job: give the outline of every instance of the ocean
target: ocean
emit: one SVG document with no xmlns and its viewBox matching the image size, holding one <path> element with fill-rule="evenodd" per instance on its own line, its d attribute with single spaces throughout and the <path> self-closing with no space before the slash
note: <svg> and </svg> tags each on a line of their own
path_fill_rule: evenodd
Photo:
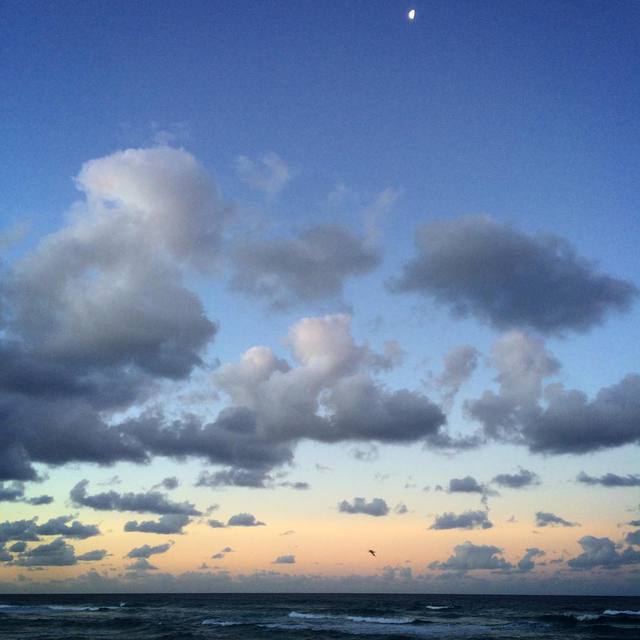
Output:
<svg viewBox="0 0 640 640">
<path fill-rule="evenodd" d="M 565 639 L 640 639 L 640 598 L 596 597 L 442 595 L 288 594 L 115 594 L 111 595 L 42 595 L 0 596 L 0 637 L 4 640 L 68 640 L 114 638 L 130 640 L 179 640 L 192 638 L 218 640 L 282 640 L 375 639 L 426 638 L 478 640 L 488 638 Z"/>
</svg>

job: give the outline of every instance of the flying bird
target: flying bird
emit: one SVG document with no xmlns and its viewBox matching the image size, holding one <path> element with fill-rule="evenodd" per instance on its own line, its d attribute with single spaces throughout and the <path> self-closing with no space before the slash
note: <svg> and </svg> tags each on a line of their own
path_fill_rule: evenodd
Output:
<svg viewBox="0 0 640 640">
<path fill-rule="evenodd" d="M 374 557 L 376 557 L 376 552 L 374 550 L 370 549 L 367 551 Z"/>
</svg>

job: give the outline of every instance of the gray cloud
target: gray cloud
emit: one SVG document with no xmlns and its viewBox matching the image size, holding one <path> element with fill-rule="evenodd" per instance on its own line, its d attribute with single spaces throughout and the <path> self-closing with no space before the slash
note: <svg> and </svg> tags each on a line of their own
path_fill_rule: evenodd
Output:
<svg viewBox="0 0 640 640">
<path fill-rule="evenodd" d="M 0 482 L 0 502 L 24 502 L 35 506 L 53 503 L 53 498 L 47 495 L 43 495 L 30 498 L 25 497 L 25 483 L 16 480 L 10 483 L 4 482 Z"/>
<path fill-rule="evenodd" d="M 108 551 L 104 549 L 99 549 L 87 552 L 77 556 L 77 561 L 91 562 L 95 562 L 100 561 L 109 555 Z"/>
<path fill-rule="evenodd" d="M 522 572 L 528 572 L 534 569 L 535 565 L 534 559 L 545 555 L 545 552 L 538 548 L 535 547 L 531 548 L 527 548 L 525 554 L 522 558 L 517 564 L 517 569 Z"/>
<path fill-rule="evenodd" d="M 540 527 L 552 526 L 573 527 L 580 526 L 579 524 L 570 522 L 553 513 L 540 511 L 535 513 L 535 526 Z"/>
<path fill-rule="evenodd" d="M 394 291 L 421 293 L 448 307 L 457 316 L 474 316 L 498 328 L 531 328 L 544 333 L 562 333 L 568 330 L 585 331 L 602 322 L 610 311 L 627 311 L 637 293 L 636 287 L 631 283 L 600 272 L 587 260 L 577 255 L 567 241 L 553 236 L 532 237 L 485 217 L 476 216 L 432 223 L 423 227 L 416 235 L 417 256 L 404 266 L 403 275 L 391 285 Z"/>
<path fill-rule="evenodd" d="M 469 493 L 477 493 L 484 494 L 486 490 L 485 486 L 479 483 L 476 479 L 471 476 L 467 476 L 463 478 L 452 478 L 449 482 L 448 491 L 452 493 L 456 492 Z"/>
<path fill-rule="evenodd" d="M 126 570 L 132 572 L 140 572 L 153 571 L 159 569 L 153 565 L 145 558 L 138 558 L 136 561 L 130 564 L 125 567 Z"/>
<path fill-rule="evenodd" d="M 85 539 L 95 536 L 100 535 L 100 531 L 97 525 L 89 524 L 83 524 L 77 520 L 73 520 L 74 516 L 70 515 L 64 515 L 51 519 L 45 523 L 36 527 L 36 532 L 41 535 L 49 536 L 56 535 L 68 538 Z"/>
<path fill-rule="evenodd" d="M 581 570 L 588 570 L 599 567 L 606 569 L 615 569 L 622 565 L 640 563 L 640 552 L 634 550 L 629 546 L 620 553 L 616 549 L 616 544 L 607 537 L 599 538 L 592 536 L 584 536 L 578 541 L 584 552 L 574 558 L 569 559 L 567 563 L 572 569 Z"/>
<path fill-rule="evenodd" d="M 283 555 L 276 557 L 272 564 L 295 564 L 296 560 L 294 555 Z"/>
<path fill-rule="evenodd" d="M 62 538 L 58 538 L 50 543 L 39 545 L 22 553 L 18 559 L 14 561 L 14 565 L 32 567 L 39 566 L 67 566 L 77 564 L 77 559 L 75 555 L 74 547 L 65 542 Z"/>
<path fill-rule="evenodd" d="M 175 514 L 164 514 L 156 521 L 143 521 L 139 522 L 135 520 L 129 521 L 124 524 L 124 532 L 139 532 L 159 534 L 182 534 L 185 526 L 189 524 L 191 520 L 187 515 Z"/>
<path fill-rule="evenodd" d="M 208 525 L 213 528 L 223 528 L 226 526 L 222 521 L 215 519 L 212 519 L 208 520 Z"/>
<path fill-rule="evenodd" d="M 436 384 L 442 392 L 445 406 L 450 408 L 460 388 L 464 382 L 470 378 L 477 366 L 479 353 L 475 348 L 470 345 L 462 345 L 453 349 L 445 356 L 444 363 L 444 369 L 440 376 L 436 379 Z"/>
<path fill-rule="evenodd" d="M 16 542 L 12 545 L 9 547 L 9 551 L 16 553 L 21 553 L 25 551 L 27 547 L 26 542 L 22 541 L 18 542 Z"/>
<path fill-rule="evenodd" d="M 170 501 L 164 494 L 156 491 L 150 491 L 146 493 L 126 493 L 120 494 L 112 490 L 112 491 L 91 495 L 87 495 L 88 480 L 82 480 L 74 486 L 70 493 L 70 497 L 75 505 L 88 507 L 98 510 L 145 512 L 154 513 L 160 515 L 172 514 L 193 515 L 201 515 L 192 503 L 185 502 L 179 503 Z"/>
<path fill-rule="evenodd" d="M 47 504 L 51 504 L 54 500 L 52 496 L 46 495 L 41 495 L 39 496 L 33 497 L 26 500 L 27 503 L 34 506 L 39 506 Z"/>
<path fill-rule="evenodd" d="M 487 391 L 478 399 L 465 402 L 465 409 L 470 416 L 481 423 L 486 436 L 493 439 L 527 446 L 532 452 L 562 454 L 567 453 L 581 454 L 640 441 L 640 374 L 629 374 L 616 384 L 601 389 L 591 401 L 581 391 L 565 389 L 561 384 L 548 384 L 543 392 L 543 380 L 559 370 L 559 363 L 546 349 L 542 341 L 518 332 L 509 332 L 494 345 L 492 361 L 498 370 L 499 392 Z"/>
<path fill-rule="evenodd" d="M 132 549 L 127 553 L 125 557 L 132 558 L 148 558 L 152 555 L 161 554 L 165 553 L 173 546 L 171 542 L 153 546 L 146 544 Z"/>
<path fill-rule="evenodd" d="M 305 303 L 340 297 L 347 278 L 368 273 L 381 263 L 380 253 L 363 239 L 355 235 L 343 226 L 335 225 L 318 225 L 291 239 L 279 239 L 238 246 L 232 257 L 233 271 L 231 279 L 231 288 L 252 296 L 266 299 L 272 308 L 280 310 Z"/>
<path fill-rule="evenodd" d="M 499 547 L 488 545 L 475 545 L 468 541 L 460 545 L 457 545 L 454 549 L 454 553 L 445 562 L 434 562 L 429 565 L 429 568 L 434 569 L 448 570 L 460 572 L 465 572 L 475 570 L 503 570 L 513 568 L 513 565 L 498 555 L 503 552 Z"/>
<path fill-rule="evenodd" d="M 498 474 L 493 478 L 492 482 L 502 487 L 515 489 L 535 485 L 539 485 L 541 482 L 539 476 L 535 473 L 525 469 L 521 468 L 516 474 Z"/>
<path fill-rule="evenodd" d="M 599 485 L 605 487 L 636 487 L 640 486 L 640 475 L 632 474 L 622 476 L 612 473 L 607 473 L 599 477 L 591 476 L 582 471 L 577 477 L 578 481 L 584 484 L 591 485 Z"/>
<path fill-rule="evenodd" d="M 38 541 L 39 539 L 36 530 L 36 518 L 29 520 L 7 521 L 0 523 L 0 544 L 12 540 L 17 541 Z"/>
<path fill-rule="evenodd" d="M 227 523 L 228 527 L 240 526 L 241 527 L 247 527 L 264 526 L 265 523 L 257 520 L 255 516 L 249 513 L 240 513 L 234 515 L 230 517 Z"/>
<path fill-rule="evenodd" d="M 178 478 L 174 476 L 170 477 L 166 477 L 160 482 L 158 486 L 161 486 L 167 490 L 172 490 L 177 488 L 181 484 Z"/>
<path fill-rule="evenodd" d="M 627 533 L 625 537 L 627 544 L 636 546 L 640 545 L 640 529 L 632 532 Z"/>
<path fill-rule="evenodd" d="M 260 159 L 256 161 L 244 155 L 239 155 L 236 160 L 236 167 L 239 177 L 253 189 L 264 192 L 268 196 L 273 197 L 283 189 L 291 178 L 291 172 L 287 164 L 275 152 L 270 152 L 263 155 Z"/>
<path fill-rule="evenodd" d="M 377 517 L 386 516 L 389 512 L 389 508 L 385 500 L 377 497 L 368 502 L 363 497 L 355 497 L 352 503 L 350 503 L 346 500 L 341 501 L 338 505 L 338 512 L 350 514 L 363 514 Z"/>
<path fill-rule="evenodd" d="M 467 511 L 460 514 L 455 514 L 451 512 L 447 512 L 435 518 L 434 522 L 429 528 L 435 530 L 462 529 L 471 529 L 478 528 L 487 529 L 494 526 L 489 520 L 487 511 L 481 510 L 477 511 Z"/>
<path fill-rule="evenodd" d="M 293 482 L 287 481 L 281 482 L 278 486 L 291 488 L 295 490 L 299 490 L 304 491 L 311 489 L 309 482 L 299 481 L 295 481 Z"/>
<path fill-rule="evenodd" d="M 196 486 L 206 486 L 214 488 L 221 486 L 234 486 L 258 488 L 265 488 L 272 485 L 272 477 L 262 470 L 252 469 L 247 469 L 232 468 L 214 472 L 202 471 L 197 481 Z"/>
</svg>

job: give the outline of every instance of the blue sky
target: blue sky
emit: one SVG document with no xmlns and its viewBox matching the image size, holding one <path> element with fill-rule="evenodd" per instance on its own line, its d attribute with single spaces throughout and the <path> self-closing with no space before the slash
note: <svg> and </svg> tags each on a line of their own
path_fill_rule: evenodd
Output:
<svg viewBox="0 0 640 640">
<path fill-rule="evenodd" d="M 416 575 L 420 563 L 443 561 L 464 540 L 498 545 L 514 563 L 527 547 L 511 548 L 508 517 L 524 521 L 537 511 L 557 513 L 582 528 L 559 525 L 544 544 L 530 529 L 517 535 L 566 563 L 586 550 L 585 535 L 626 545 L 620 525 L 638 518 L 637 396 L 638 340 L 639 143 L 637 73 L 640 9 L 634 2 L 191 2 L 10 2 L 0 8 L 1 131 L 0 228 L 3 306 L 2 347 L 19 364 L 7 374 L 0 399 L 9 421 L 3 447 L 23 447 L 36 476 L 1 467 L 5 484 L 15 482 L 54 497 L 45 518 L 70 513 L 65 501 L 72 486 L 87 478 L 91 493 L 118 473 L 123 484 L 114 491 L 147 491 L 166 474 L 179 477 L 181 498 L 206 508 L 207 490 L 194 486 L 198 471 L 247 470 L 251 464 L 218 454 L 183 453 L 140 432 L 139 418 L 150 410 L 181 421 L 186 410 L 217 424 L 221 408 L 252 413 L 260 441 L 278 460 L 251 462 L 271 489 L 214 483 L 207 489 L 229 514 L 285 504 L 282 528 L 303 529 L 323 513 L 327 523 L 307 532 L 306 544 L 359 519 L 372 528 L 384 518 L 336 511 L 345 483 L 358 473 L 357 495 L 410 505 L 406 537 Z M 27 392 L 24 371 L 43 365 L 72 384 L 101 386 L 83 405 L 102 430 L 135 440 L 147 463 L 134 464 L 131 451 L 104 460 L 60 438 L 56 455 L 40 452 L 27 415 L 16 410 L 17 393 L 52 419 L 36 427 L 51 434 L 80 408 L 50 381 Z M 386 393 L 404 392 L 427 413 L 437 406 L 448 422 L 403 436 L 361 425 L 353 405 L 362 382 L 382 404 Z M 439 514 L 484 509 L 489 499 L 494 526 L 452 529 L 438 556 L 421 558 L 417 550 L 427 527 Z M 628 592 L 637 560 L 622 562 L 614 552 L 609 566 L 591 565 L 589 577 L 567 564 L 568 590 L 608 575 L 605 590 Z M 525 491 L 490 494 L 492 476 L 530 469 L 543 479 Z M 142 533 L 122 533 L 122 509 L 100 514 L 105 547 L 126 551 L 127 540 Z M 510 403 L 514 425 L 499 434 L 479 403 L 489 390 L 495 402 Z M 240 363 L 243 353 L 257 344 L 265 348 L 251 366 L 274 367 L 264 390 Z M 24 496 L 0 504 L 4 522 L 38 515 Z M 446 356 L 464 344 L 469 371 L 456 370 L 458 386 L 446 381 Z M 471 475 L 486 486 L 458 502 L 446 483 Z M 0 583 L 11 585 L 29 558 L 18 555 L 0 568 Z M 512 578 L 528 590 L 554 577 L 542 564 L 537 574 Z M 597 479 L 615 471 L 624 487 L 575 480 L 581 470 Z M 433 440 L 440 427 L 451 437 L 478 437 L 473 446 Z M 97 510 L 77 499 L 71 506 L 83 521 L 95 521 Z M 119 308 L 139 319 L 142 330 L 116 325 Z M 129 580 L 119 561 L 98 569 L 113 579 Z M 196 557 L 169 565 L 169 574 L 195 570 Z M 268 401 L 280 392 L 287 412 L 275 419 Z M 110 212 L 133 225 L 130 237 L 119 224 L 101 221 Z M 232 567 L 232 574 L 260 569 L 262 558 Z M 309 499 L 279 482 L 307 481 Z M 597 495 L 615 496 L 602 515 L 592 505 Z M 191 522 L 192 536 L 207 541 L 204 519 Z M 118 381 L 129 380 L 131 397 L 117 403 Z M 586 394 L 588 408 L 572 406 L 571 388 Z M 46 569 L 80 578 L 82 565 Z M 324 574 L 342 573 L 339 548 Z M 314 432 L 328 416 L 339 435 Z M 294 571 L 308 572 L 312 562 L 299 553 Z M 606 387 L 616 387 L 599 405 L 588 402 Z M 410 6 L 418 10 L 415 22 L 405 18 Z M 327 370 L 324 358 L 344 359 Z M 551 250 L 550 235 L 566 242 Z M 320 385 L 312 402 L 304 394 Z"/>
</svg>

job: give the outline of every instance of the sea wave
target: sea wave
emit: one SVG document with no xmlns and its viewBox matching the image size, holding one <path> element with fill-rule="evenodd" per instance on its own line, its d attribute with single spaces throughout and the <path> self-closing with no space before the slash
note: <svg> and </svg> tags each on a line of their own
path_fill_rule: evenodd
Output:
<svg viewBox="0 0 640 640">
<path fill-rule="evenodd" d="M 208 625 L 224 627 L 236 626 L 246 624 L 246 623 L 239 621 L 229 621 L 213 619 L 206 619 L 201 622 L 202 625 Z"/>
<path fill-rule="evenodd" d="M 603 615 L 610 616 L 620 616 L 622 615 L 627 616 L 640 616 L 640 611 L 628 610 L 620 610 L 608 609 L 603 612 Z"/>
<path fill-rule="evenodd" d="M 357 623 L 380 624 L 386 624 L 403 625 L 419 623 L 424 621 L 410 617 L 380 617 L 360 616 L 333 614 L 324 614 L 308 613 L 292 611 L 287 616 L 293 619 L 319 620 L 323 619 L 332 620 L 343 620 Z"/>
<path fill-rule="evenodd" d="M 426 608 L 432 610 L 440 610 L 451 609 L 454 607 L 450 605 L 426 605 Z"/>
</svg>

